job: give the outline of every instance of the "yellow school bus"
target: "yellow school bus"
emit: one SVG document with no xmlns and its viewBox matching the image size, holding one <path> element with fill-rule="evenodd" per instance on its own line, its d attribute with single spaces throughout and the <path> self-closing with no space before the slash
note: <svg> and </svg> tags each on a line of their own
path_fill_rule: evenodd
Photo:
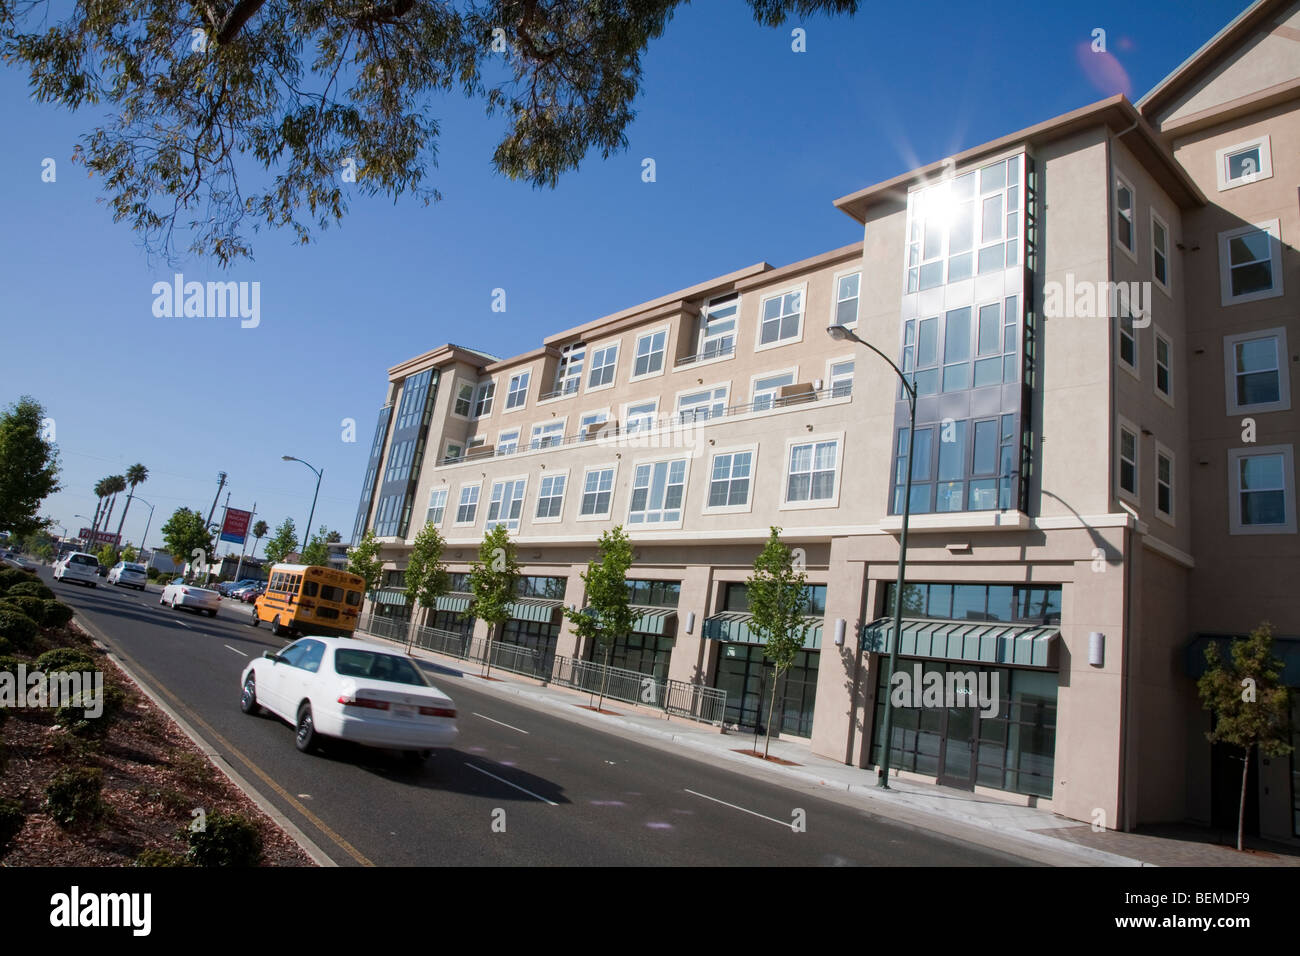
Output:
<svg viewBox="0 0 1300 956">
<path fill-rule="evenodd" d="M 301 634 L 350 637 L 357 625 L 365 588 L 365 580 L 357 575 L 325 567 L 296 564 L 277 564 L 272 566 L 266 591 L 253 602 L 250 624 L 256 628 L 263 621 L 270 622 L 274 634 L 286 636 Z"/>
</svg>

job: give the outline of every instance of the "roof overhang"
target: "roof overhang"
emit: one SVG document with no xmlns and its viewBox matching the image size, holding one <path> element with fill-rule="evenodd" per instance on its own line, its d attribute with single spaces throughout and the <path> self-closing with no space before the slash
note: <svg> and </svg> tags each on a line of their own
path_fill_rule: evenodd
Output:
<svg viewBox="0 0 1300 956">
<path fill-rule="evenodd" d="M 902 656 L 974 663 L 990 666 L 1013 666 L 1051 670 L 1058 670 L 1059 625 L 1015 625 L 1002 623 L 903 618 L 897 653 Z M 887 654 L 893 649 L 894 622 L 892 617 L 882 617 L 862 627 L 863 649 L 873 653 Z"/>
</svg>

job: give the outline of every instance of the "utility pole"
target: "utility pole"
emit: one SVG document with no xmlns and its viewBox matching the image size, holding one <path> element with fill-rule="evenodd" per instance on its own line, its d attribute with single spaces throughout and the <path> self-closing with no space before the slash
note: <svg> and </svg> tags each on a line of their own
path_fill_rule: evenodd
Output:
<svg viewBox="0 0 1300 956">
<path fill-rule="evenodd" d="M 218 472 L 219 484 L 212 506 L 205 522 L 205 529 L 210 525 L 220 493 L 227 481 L 227 473 L 223 471 Z"/>
<path fill-rule="evenodd" d="M 226 501 L 223 507 L 223 516 L 220 523 L 216 528 L 216 538 L 213 547 L 212 559 L 215 563 L 219 563 L 219 552 L 221 541 L 221 535 L 225 524 L 226 518 L 229 508 L 230 492 L 228 492 Z"/>
</svg>

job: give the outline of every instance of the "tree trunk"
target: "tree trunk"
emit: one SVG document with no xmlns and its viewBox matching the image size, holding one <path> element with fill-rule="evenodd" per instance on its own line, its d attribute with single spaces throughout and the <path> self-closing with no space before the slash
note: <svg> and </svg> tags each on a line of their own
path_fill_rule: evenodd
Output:
<svg viewBox="0 0 1300 956">
<path fill-rule="evenodd" d="M 111 515 L 115 504 L 116 496 L 116 492 L 109 500 L 106 513 L 103 519 L 102 526 L 106 534 L 111 519 Z"/>
<path fill-rule="evenodd" d="M 491 653 L 493 640 L 498 624 L 493 624 L 489 625 L 485 656 L 486 671 L 484 677 L 490 677 L 491 663 Z"/>
<path fill-rule="evenodd" d="M 413 610 L 408 627 L 408 635 L 407 654 L 409 655 L 413 644 L 414 632 L 416 625 L 416 620 L 418 609 L 413 609 Z"/>
<path fill-rule="evenodd" d="M 128 498 L 124 505 L 124 509 L 120 517 L 117 529 L 118 543 L 115 547 L 115 554 L 121 542 L 121 534 L 125 519 L 129 511 L 129 507 L 133 497 L 133 487 L 131 491 L 128 495 Z"/>
<path fill-rule="evenodd" d="M 764 755 L 764 759 L 767 759 L 770 748 L 770 742 L 772 731 L 772 724 L 778 687 L 779 685 L 780 673 L 774 671 L 773 680 L 773 689 L 771 701 L 769 708 L 769 718 L 767 723 Z"/>
<path fill-rule="evenodd" d="M 597 713 L 603 709 L 603 702 L 606 692 L 609 673 L 609 660 L 612 650 L 612 644 L 607 644 L 606 649 L 600 697 L 597 707 Z"/>
<path fill-rule="evenodd" d="M 1244 818 L 1246 807 L 1248 772 L 1251 747 L 1247 745 L 1243 761 L 1243 769 L 1237 838 L 1237 848 L 1239 852 L 1243 850 Z"/>
</svg>

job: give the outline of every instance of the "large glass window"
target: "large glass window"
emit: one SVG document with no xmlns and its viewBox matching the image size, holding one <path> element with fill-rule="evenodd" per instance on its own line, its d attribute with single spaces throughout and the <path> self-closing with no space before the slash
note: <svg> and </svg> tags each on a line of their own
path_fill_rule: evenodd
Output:
<svg viewBox="0 0 1300 956">
<path fill-rule="evenodd" d="M 794 291 L 764 299 L 760 305 L 761 314 L 759 344 L 765 345 L 794 340 L 800 337 L 802 312 L 802 292 Z"/>
<path fill-rule="evenodd" d="M 425 522 L 440 525 L 443 519 L 448 493 L 446 486 L 431 490 L 429 504 Z"/>
<path fill-rule="evenodd" d="M 946 421 L 937 425 L 917 426 L 911 471 L 912 487 L 910 511 L 917 514 L 960 511 L 1007 510 L 1011 508 L 1016 477 L 1016 415 L 1007 414 L 992 418 L 976 420 Z M 900 428 L 897 433 L 891 514 L 902 514 L 907 476 L 908 429 Z"/>
<path fill-rule="evenodd" d="M 524 495 L 525 479 L 516 479 L 493 482 L 485 529 L 489 531 L 501 524 L 509 530 L 516 532 L 519 528 Z"/>
<path fill-rule="evenodd" d="M 593 350 L 591 358 L 591 366 L 588 381 L 588 389 L 596 388 L 613 384 L 617 361 L 618 343 L 603 347 Z"/>
<path fill-rule="evenodd" d="M 1281 252 L 1279 221 L 1275 220 L 1234 229 L 1219 234 L 1219 249 L 1222 304 L 1227 305 L 1282 295 Z"/>
<path fill-rule="evenodd" d="M 1287 484 L 1284 455 L 1280 454 L 1257 454 L 1253 455 L 1241 455 L 1237 462 L 1237 492 L 1239 500 L 1240 523 L 1243 527 L 1281 525 L 1287 524 L 1286 501 Z"/>
<path fill-rule="evenodd" d="M 708 508 L 739 507 L 748 505 L 753 451 L 716 454 L 713 458 L 708 501 Z"/>
<path fill-rule="evenodd" d="M 419 424 L 423 417 L 433 369 L 429 369 L 409 377 L 403 382 L 402 395 L 393 431 L 401 431 Z"/>
<path fill-rule="evenodd" d="M 785 498 L 787 502 L 807 502 L 832 500 L 835 494 L 838 458 L 838 440 L 829 440 L 791 445 Z"/>
<path fill-rule="evenodd" d="M 682 395 L 678 400 L 678 416 L 682 424 L 706 420 L 724 415 L 727 407 L 728 387 L 724 385 Z"/>
<path fill-rule="evenodd" d="M 507 410 L 524 406 L 526 402 L 531 373 L 526 371 L 512 376 L 509 383 L 506 405 Z"/>
<path fill-rule="evenodd" d="M 479 383 L 476 394 L 474 410 L 474 417 L 480 418 L 491 414 L 495 390 L 495 381 L 489 380 Z"/>
<path fill-rule="evenodd" d="M 471 383 L 461 383 L 457 384 L 457 391 L 452 412 L 458 416 L 467 417 L 471 415 L 473 405 L 474 387 Z"/>
<path fill-rule="evenodd" d="M 861 273 L 854 273 L 838 277 L 835 283 L 835 296 L 833 324 L 849 327 L 856 325 L 858 318 Z"/>
<path fill-rule="evenodd" d="M 1048 625 L 1060 623 L 1062 590 L 1060 585 L 1013 585 L 926 583 L 907 583 L 904 589 L 904 617 L 911 618 L 995 622 L 999 623 Z M 884 615 L 892 615 L 896 583 L 886 582 L 884 594 Z"/>
<path fill-rule="evenodd" d="M 561 474 L 544 476 L 540 481 L 536 514 L 537 519 L 550 519 L 559 518 L 562 512 L 564 493 L 567 476 Z"/>
<path fill-rule="evenodd" d="M 739 302 L 739 294 L 735 292 L 711 299 L 705 306 L 701 318 L 701 328 L 698 355 L 699 359 L 704 360 L 729 355 L 734 352 Z"/>
<path fill-rule="evenodd" d="M 580 510 L 581 516 L 608 516 L 610 512 L 614 469 L 610 467 L 590 470 L 585 473 L 582 500 Z"/>
<path fill-rule="evenodd" d="M 480 491 L 480 485 L 472 485 L 461 488 L 456 518 L 456 524 L 474 524 Z"/>
<path fill-rule="evenodd" d="M 831 363 L 829 370 L 829 385 L 831 397 L 838 398 L 850 395 L 852 391 L 855 366 L 854 359 Z"/>
<path fill-rule="evenodd" d="M 638 337 L 636 344 L 633 373 L 633 377 L 653 374 L 663 369 L 666 344 L 667 330 L 661 330 Z"/>
<path fill-rule="evenodd" d="M 520 428 L 512 428 L 514 429 L 503 430 L 499 433 L 495 451 L 495 454 L 500 456 L 512 454 L 517 451 L 519 442 Z"/>
<path fill-rule="evenodd" d="M 536 450 L 560 445 L 563 441 L 565 421 L 561 420 L 557 420 L 533 426 L 529 448 Z"/>
<path fill-rule="evenodd" d="M 783 386 L 794 384 L 795 376 L 793 372 L 787 372 L 764 377 L 754 381 L 751 402 L 751 406 L 754 411 L 766 410 L 771 408 L 777 395 Z"/>
<path fill-rule="evenodd" d="M 633 433 L 653 429 L 656 421 L 657 407 L 657 399 L 629 405 L 626 410 L 624 432 Z"/>
<path fill-rule="evenodd" d="M 634 476 L 628 520 L 629 524 L 652 524 L 677 522 L 681 520 L 681 507 L 684 496 L 686 460 L 677 460 L 638 464 Z"/>
<path fill-rule="evenodd" d="M 575 343 L 565 347 L 562 351 L 557 370 L 555 390 L 559 395 L 566 395 L 577 391 L 581 380 L 587 346 L 583 343 Z"/>
<path fill-rule="evenodd" d="M 1239 408 L 1276 402 L 1280 399 L 1281 364 L 1279 360 L 1276 336 L 1265 336 L 1237 342 L 1234 346 L 1236 403 Z"/>
</svg>

